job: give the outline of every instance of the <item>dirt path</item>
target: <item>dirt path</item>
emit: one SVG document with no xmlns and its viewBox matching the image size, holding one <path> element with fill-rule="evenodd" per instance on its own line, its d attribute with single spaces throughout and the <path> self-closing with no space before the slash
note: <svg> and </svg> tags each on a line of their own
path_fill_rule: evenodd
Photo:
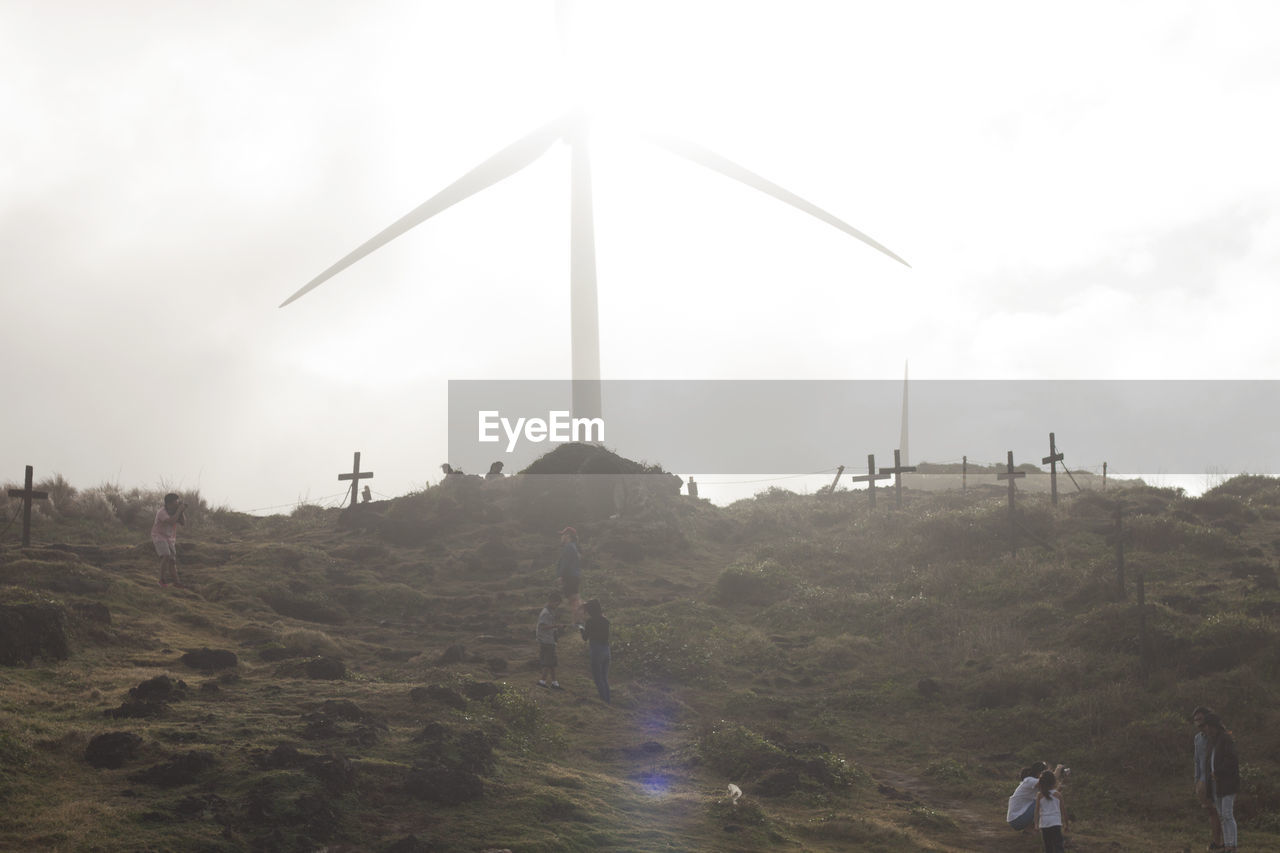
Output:
<svg viewBox="0 0 1280 853">
<path fill-rule="evenodd" d="M 1039 836 L 1014 831 L 1005 823 L 1003 804 L 949 797 L 941 794 L 927 781 L 894 771 L 875 771 L 872 775 L 881 786 L 881 791 L 888 797 L 914 800 L 952 819 L 957 827 L 956 839 L 951 843 L 956 850 L 982 851 L 982 853 L 1029 853 L 1040 849 Z"/>
</svg>

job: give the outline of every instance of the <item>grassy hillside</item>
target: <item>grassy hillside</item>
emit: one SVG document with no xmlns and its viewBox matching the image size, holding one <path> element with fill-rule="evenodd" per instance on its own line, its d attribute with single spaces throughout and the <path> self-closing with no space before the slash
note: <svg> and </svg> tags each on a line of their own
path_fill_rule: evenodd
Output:
<svg viewBox="0 0 1280 853">
<path fill-rule="evenodd" d="M 1011 556 L 1003 498 L 908 492 L 901 511 L 883 498 L 872 515 L 861 492 L 805 497 L 775 490 L 724 509 L 676 495 L 665 479 L 545 477 L 485 483 L 471 477 L 350 511 L 302 507 L 289 516 L 254 518 L 197 504 L 179 542 L 185 589 L 160 588 L 147 532 L 160 495 L 105 489 L 80 494 L 67 483 L 36 518 L 33 547 L 19 548 L 13 526 L 0 535 L 0 606 L 63 614 L 68 649 L 0 669 L 0 850 L 357 851 L 1039 850 L 1039 839 L 1010 831 L 1002 820 L 1017 769 L 1039 758 L 1073 767 L 1066 789 L 1075 851 L 1202 850 L 1208 835 L 1191 795 L 1190 708 L 1213 705 L 1236 733 L 1245 787 L 1237 807 L 1243 849 L 1280 849 L 1280 643 L 1277 638 L 1280 481 L 1241 476 L 1196 499 L 1144 486 L 1069 496 L 1056 508 L 1040 495 L 1020 500 L 1018 554 Z M 562 693 L 538 689 L 533 623 L 553 580 L 559 528 L 575 523 L 587 557 L 584 594 L 600 598 L 613 625 L 613 705 L 597 700 L 577 636 L 560 641 Z M 1117 583 L 1115 505 L 1123 505 L 1125 585 Z M 730 782 L 746 792 L 735 806 L 724 795 Z"/>
</svg>

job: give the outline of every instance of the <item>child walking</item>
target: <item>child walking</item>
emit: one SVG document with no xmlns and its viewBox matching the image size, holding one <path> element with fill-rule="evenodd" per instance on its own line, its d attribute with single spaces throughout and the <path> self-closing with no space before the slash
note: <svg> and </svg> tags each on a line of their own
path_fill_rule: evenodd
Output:
<svg viewBox="0 0 1280 853">
<path fill-rule="evenodd" d="M 1034 826 L 1041 831 L 1042 842 L 1045 853 L 1065 853 L 1064 833 L 1068 827 L 1065 806 L 1061 792 L 1057 790 L 1058 781 L 1053 772 L 1046 769 L 1040 776 L 1036 786 L 1035 817 Z"/>
<path fill-rule="evenodd" d="M 542 669 L 542 677 L 537 683 L 540 687 L 558 690 L 563 689 L 556 678 L 557 663 L 556 644 L 560 630 L 566 626 L 556 621 L 556 610 L 562 600 L 561 595 L 552 591 L 548 596 L 547 601 L 538 618 L 536 628 L 536 636 L 539 646 L 539 659 Z"/>
</svg>

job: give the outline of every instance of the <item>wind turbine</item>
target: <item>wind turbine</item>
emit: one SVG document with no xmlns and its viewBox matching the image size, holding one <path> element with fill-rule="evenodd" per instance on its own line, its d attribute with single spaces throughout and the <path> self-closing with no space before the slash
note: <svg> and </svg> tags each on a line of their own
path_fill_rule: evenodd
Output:
<svg viewBox="0 0 1280 853">
<path fill-rule="evenodd" d="M 599 417 L 601 413 L 599 334 L 591 165 L 588 154 L 589 114 L 576 107 L 502 149 L 333 264 L 281 303 L 283 308 L 389 242 L 446 209 L 522 170 L 540 157 L 557 141 L 564 141 L 570 149 L 571 216 L 570 273 L 572 411 L 576 417 Z M 861 231 L 788 190 L 703 147 L 666 135 L 639 131 L 640 136 L 656 146 L 761 191 L 827 223 L 909 267 L 906 261 Z M 565 8 L 561 5 L 562 28 Z"/>
</svg>

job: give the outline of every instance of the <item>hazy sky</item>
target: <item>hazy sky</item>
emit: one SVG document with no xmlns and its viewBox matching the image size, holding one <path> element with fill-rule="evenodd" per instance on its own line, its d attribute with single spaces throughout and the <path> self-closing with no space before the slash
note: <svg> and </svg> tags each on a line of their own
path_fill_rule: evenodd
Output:
<svg viewBox="0 0 1280 853">
<path fill-rule="evenodd" d="M 656 0 L 578 4 L 565 57 L 552 0 L 195 3 L 158 0 L 41 3 L 0 0 L 0 307 L 5 355 L 0 482 L 60 472 L 74 484 L 198 488 L 210 502 L 250 511 L 331 497 L 357 449 L 377 494 L 392 496 L 440 479 L 447 379 L 564 377 L 568 371 L 568 155 L 560 144 L 527 170 L 435 218 L 283 310 L 275 306 L 331 263 L 499 149 L 581 100 L 601 114 L 593 139 L 602 368 L 606 378 L 899 378 L 907 358 L 914 376 L 936 378 L 1277 378 L 1276 282 L 1280 261 L 1280 5 L 1258 2 L 896 3 Z M 627 125 L 671 133 L 704 145 L 824 207 L 908 259 L 910 270 L 793 209 L 628 136 Z M 972 455 L 985 462 L 1004 458 L 1000 438 Z M 857 447 L 835 464 L 859 465 L 871 449 Z"/>
</svg>

